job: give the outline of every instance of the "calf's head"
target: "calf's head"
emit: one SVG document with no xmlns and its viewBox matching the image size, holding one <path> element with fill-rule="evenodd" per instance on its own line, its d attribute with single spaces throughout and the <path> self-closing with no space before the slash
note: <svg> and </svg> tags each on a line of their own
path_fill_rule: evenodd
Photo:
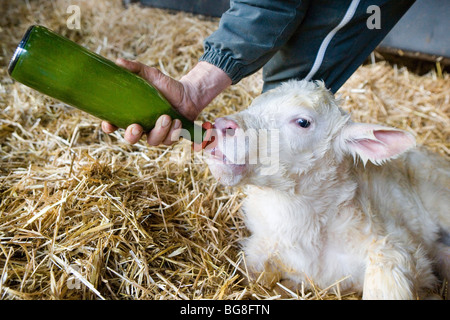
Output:
<svg viewBox="0 0 450 320">
<path fill-rule="evenodd" d="M 415 145 L 415 138 L 409 133 L 398 129 L 377 125 L 352 122 L 350 116 L 339 107 L 339 103 L 321 82 L 289 81 L 277 88 L 257 97 L 247 109 L 234 115 L 216 119 L 214 127 L 214 141 L 205 149 L 209 155 L 207 162 L 213 175 L 225 185 L 252 184 L 263 186 L 279 187 L 290 182 L 286 177 L 303 175 L 312 170 L 320 170 L 341 162 L 348 156 L 361 160 L 365 165 L 368 160 L 377 165 L 397 156 Z"/>
</svg>

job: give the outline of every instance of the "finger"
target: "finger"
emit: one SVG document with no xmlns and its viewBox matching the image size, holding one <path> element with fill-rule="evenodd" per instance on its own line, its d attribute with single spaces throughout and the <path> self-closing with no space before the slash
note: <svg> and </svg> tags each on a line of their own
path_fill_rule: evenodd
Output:
<svg viewBox="0 0 450 320">
<path fill-rule="evenodd" d="M 101 126 L 102 130 L 106 133 L 108 134 L 112 133 L 118 129 L 116 126 L 106 121 L 102 121 Z"/>
<path fill-rule="evenodd" d="M 170 97 L 174 93 L 172 92 L 173 88 L 169 85 L 173 79 L 172 79 L 164 75 L 161 71 L 156 68 L 147 66 L 139 62 L 131 61 L 121 58 L 116 59 L 116 64 L 138 75 L 143 78 L 149 82 L 159 90 L 164 96 L 169 97 L 169 102 L 171 102 Z"/>
<path fill-rule="evenodd" d="M 179 119 L 175 119 L 172 123 L 170 130 L 167 135 L 164 141 L 163 140 L 163 144 L 168 145 L 172 145 L 173 143 L 178 141 L 180 137 L 182 123 L 181 122 Z"/>
<path fill-rule="evenodd" d="M 169 131 L 171 127 L 171 121 L 172 123 L 170 116 L 166 115 L 162 115 L 157 121 L 154 128 L 152 129 L 148 135 L 147 140 L 148 144 L 152 146 L 156 146 L 161 144 L 166 138 Z"/>
<path fill-rule="evenodd" d="M 134 144 L 138 142 L 142 136 L 143 132 L 143 127 L 137 124 L 133 124 L 129 126 L 128 126 L 126 130 L 124 135 L 124 139 L 131 144 Z"/>
<path fill-rule="evenodd" d="M 139 74 L 143 69 L 144 65 L 138 62 L 136 62 L 128 60 L 121 58 L 119 58 L 116 60 L 116 64 L 134 73 Z"/>
</svg>

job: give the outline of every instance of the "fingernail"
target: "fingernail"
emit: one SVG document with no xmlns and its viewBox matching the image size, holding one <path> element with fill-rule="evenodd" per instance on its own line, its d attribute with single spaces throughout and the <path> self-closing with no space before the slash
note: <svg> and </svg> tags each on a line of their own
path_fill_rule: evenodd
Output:
<svg viewBox="0 0 450 320">
<path fill-rule="evenodd" d="M 181 127 L 181 121 L 178 119 L 176 119 L 174 125 L 174 129 L 177 129 Z"/>
<path fill-rule="evenodd" d="M 139 127 L 137 126 L 133 126 L 132 130 L 131 132 L 133 136 L 137 136 L 141 134 L 141 131 Z"/>
<path fill-rule="evenodd" d="M 164 129 L 166 127 L 170 124 L 170 120 L 168 116 L 163 116 L 162 120 L 161 125 Z"/>
</svg>

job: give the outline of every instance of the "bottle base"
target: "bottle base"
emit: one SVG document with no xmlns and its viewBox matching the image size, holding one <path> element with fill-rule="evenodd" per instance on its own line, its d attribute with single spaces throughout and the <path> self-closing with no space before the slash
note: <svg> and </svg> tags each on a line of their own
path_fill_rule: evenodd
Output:
<svg viewBox="0 0 450 320">
<path fill-rule="evenodd" d="M 32 29 L 36 27 L 36 25 L 34 25 L 29 27 L 23 37 L 15 51 L 14 54 L 11 59 L 8 68 L 8 74 L 11 76 L 15 66 L 28 40 L 31 33 Z"/>
</svg>

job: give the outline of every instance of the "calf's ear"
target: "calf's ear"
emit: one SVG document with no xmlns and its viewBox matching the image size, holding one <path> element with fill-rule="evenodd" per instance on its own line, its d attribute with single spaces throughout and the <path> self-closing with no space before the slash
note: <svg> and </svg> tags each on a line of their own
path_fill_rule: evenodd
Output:
<svg viewBox="0 0 450 320">
<path fill-rule="evenodd" d="M 350 122 L 342 130 L 340 138 L 340 144 L 343 151 L 350 154 L 356 159 L 357 155 L 363 161 L 364 165 L 369 161 L 377 165 L 383 164 L 383 162 L 396 157 L 411 148 L 415 146 L 415 139 L 413 135 L 408 132 L 399 129 L 371 124 L 356 123 Z"/>
</svg>

